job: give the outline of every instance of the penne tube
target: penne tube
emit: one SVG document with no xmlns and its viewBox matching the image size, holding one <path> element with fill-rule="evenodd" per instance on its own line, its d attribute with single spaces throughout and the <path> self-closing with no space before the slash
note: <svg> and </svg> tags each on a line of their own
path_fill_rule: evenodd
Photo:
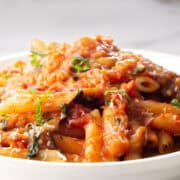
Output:
<svg viewBox="0 0 180 180">
<path fill-rule="evenodd" d="M 84 141 L 79 139 L 74 138 L 60 135 L 61 134 L 54 134 L 52 135 L 55 143 L 56 147 L 64 153 L 68 153 L 81 155 L 83 151 L 84 143 Z"/>
<path fill-rule="evenodd" d="M 150 126 L 157 129 L 163 130 L 175 135 L 178 134 L 180 134 L 180 115 L 175 115 L 171 113 L 164 113 L 154 118 L 151 123 Z"/>
<path fill-rule="evenodd" d="M 85 126 L 85 143 L 84 158 L 86 162 L 95 162 L 102 161 L 102 129 L 101 116 L 99 110 L 93 110 L 91 113 L 91 118 L 92 118 Z"/>
<path fill-rule="evenodd" d="M 15 113 L 16 113 L 35 112 L 36 104 L 38 100 L 41 96 L 39 97 L 35 95 L 31 94 L 23 94 L 12 98 L 8 98 L 8 99 L 0 103 L 0 114 Z M 61 110 L 60 109 L 60 106 L 63 104 L 68 104 L 76 97 L 77 93 L 77 91 L 73 91 L 75 92 L 61 93 L 56 93 L 50 94 L 45 98 L 44 99 L 41 106 L 41 111 L 44 112 L 48 111 L 48 112 Z"/>
<path fill-rule="evenodd" d="M 1 147 L 0 150 L 0 155 L 5 156 L 11 157 L 20 158 L 26 159 L 27 157 L 27 149 L 14 148 L 8 147 Z"/>
<path fill-rule="evenodd" d="M 157 148 L 159 143 L 159 141 L 157 133 L 153 130 L 149 128 L 148 127 L 147 133 L 146 142 L 146 146 L 151 149 Z"/>
<path fill-rule="evenodd" d="M 151 112 L 155 114 L 168 113 L 172 113 L 178 115 L 180 115 L 180 108 L 177 107 L 170 104 L 164 103 L 159 102 L 151 100 L 146 100 L 144 101 L 140 100 L 139 103 L 140 107 L 141 105 L 143 109 L 144 107 L 144 110 Z"/>
<path fill-rule="evenodd" d="M 47 150 L 40 150 L 37 156 L 31 160 L 49 161 L 50 162 L 63 162 L 67 161 L 66 157 L 58 151 L 56 150 L 51 150 L 45 149 Z M 11 157 L 19 158 L 28 159 L 28 155 L 27 157 L 28 150 L 27 149 L 13 148 L 9 147 L 7 148 L 0 148 L 0 155 Z"/>
<path fill-rule="evenodd" d="M 166 132 L 162 131 L 161 132 L 160 131 L 158 135 L 159 139 L 159 152 L 162 154 L 167 153 L 172 151 L 173 149 L 174 142 L 172 136 Z"/>
<path fill-rule="evenodd" d="M 103 116 L 104 130 L 103 134 L 105 149 L 107 152 L 107 156 L 109 156 L 109 160 L 116 160 L 121 156 L 122 156 L 128 151 L 129 147 L 129 141 L 126 134 L 121 126 L 124 122 L 125 124 L 127 120 L 126 114 L 118 118 L 120 119 L 116 119 L 116 115 L 114 113 L 113 109 L 109 107 L 105 107 L 104 111 L 103 112 Z M 121 121 L 123 122 L 120 122 Z"/>
<path fill-rule="evenodd" d="M 124 159 L 127 160 L 138 159 L 142 158 L 142 154 L 143 148 L 145 141 L 145 135 L 147 131 L 146 127 L 140 126 L 140 128 L 139 126 L 135 132 L 136 133 L 132 135 L 130 139 L 130 148 L 127 154 L 126 154 Z"/>
</svg>

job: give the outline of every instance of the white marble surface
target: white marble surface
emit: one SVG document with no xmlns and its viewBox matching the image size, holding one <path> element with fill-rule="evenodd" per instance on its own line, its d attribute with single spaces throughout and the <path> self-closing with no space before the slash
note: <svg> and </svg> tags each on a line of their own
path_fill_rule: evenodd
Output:
<svg viewBox="0 0 180 180">
<path fill-rule="evenodd" d="M 83 35 L 109 34 L 113 36 L 118 44 L 122 47 L 146 49 L 171 53 L 180 55 L 180 0 L 0 0 L 0 55 L 5 55 L 14 52 L 28 50 L 31 38 L 38 37 L 50 41 L 71 41 Z"/>
</svg>

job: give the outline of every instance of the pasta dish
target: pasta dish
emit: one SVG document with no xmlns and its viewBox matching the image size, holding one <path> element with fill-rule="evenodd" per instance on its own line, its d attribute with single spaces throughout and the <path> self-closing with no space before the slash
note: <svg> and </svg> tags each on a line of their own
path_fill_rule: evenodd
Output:
<svg viewBox="0 0 180 180">
<path fill-rule="evenodd" d="M 61 44 L 53 42 L 48 44 L 38 39 L 32 40 L 31 49 L 27 60 L 20 59 L 13 64 L 5 66 L 0 72 L 0 155 L 12 157 L 44 161 L 69 162 L 94 162 L 121 161 L 144 158 L 174 152 L 180 150 L 180 76 L 154 63 L 140 55 L 120 49 L 114 45 L 112 38 L 99 35 L 95 37 L 83 37 L 71 44 L 63 43 Z"/>
</svg>

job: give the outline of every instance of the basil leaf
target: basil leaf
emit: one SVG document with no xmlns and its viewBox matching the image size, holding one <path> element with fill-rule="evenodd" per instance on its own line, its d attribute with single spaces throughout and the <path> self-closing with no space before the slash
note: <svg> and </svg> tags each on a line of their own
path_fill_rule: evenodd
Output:
<svg viewBox="0 0 180 180">
<path fill-rule="evenodd" d="M 36 68 L 40 68 L 42 65 L 38 62 L 37 58 L 39 57 L 37 56 L 42 57 L 43 57 L 47 55 L 47 54 L 40 53 L 35 51 L 31 51 L 30 59 L 31 57 L 30 61 L 32 65 Z"/>
<path fill-rule="evenodd" d="M 73 59 L 72 63 L 74 70 L 79 73 L 82 72 L 84 72 L 90 69 L 91 67 L 90 63 L 88 59 L 84 58 L 81 56 L 75 56 L 71 58 Z"/>
<path fill-rule="evenodd" d="M 35 112 L 36 121 L 39 125 L 43 125 L 41 114 L 41 105 L 42 103 L 47 97 L 51 92 L 50 91 L 46 91 L 37 101 L 36 103 Z"/>
<path fill-rule="evenodd" d="M 142 65 L 140 66 L 138 66 L 132 73 L 132 75 L 136 75 L 142 73 L 146 70 L 144 66 Z"/>
<path fill-rule="evenodd" d="M 171 104 L 176 106 L 180 108 L 180 101 L 177 99 L 175 98 L 171 100 Z"/>
<path fill-rule="evenodd" d="M 12 77 L 12 74 L 9 74 L 7 72 L 4 76 L 5 79 L 7 80 Z"/>
</svg>

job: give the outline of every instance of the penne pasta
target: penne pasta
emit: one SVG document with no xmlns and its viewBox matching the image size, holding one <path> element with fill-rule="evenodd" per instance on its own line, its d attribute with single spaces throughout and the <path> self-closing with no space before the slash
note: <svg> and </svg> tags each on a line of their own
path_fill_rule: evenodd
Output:
<svg viewBox="0 0 180 180">
<path fill-rule="evenodd" d="M 41 150 L 38 155 L 34 160 L 48 161 L 51 162 L 64 162 L 66 161 L 66 157 L 59 152 L 60 151 L 54 150 Z M 27 149 L 11 148 L 0 148 L 0 155 L 12 157 L 27 159 Z"/>
<path fill-rule="evenodd" d="M 162 114 L 154 118 L 151 123 L 151 126 L 154 128 L 160 129 L 168 132 L 175 135 L 178 134 L 180 134 L 180 117 L 179 115 L 175 115 L 171 113 L 165 113 L 163 114 Z"/>
<path fill-rule="evenodd" d="M 102 129 L 101 118 L 100 114 L 98 110 L 93 110 L 91 113 L 91 118 L 89 122 L 85 125 L 85 145 L 84 156 L 85 160 L 83 161 L 90 162 L 95 162 L 102 161 L 102 147 L 103 143 L 102 138 Z"/>
<path fill-rule="evenodd" d="M 125 133 L 122 131 L 125 131 L 121 129 L 120 122 L 116 122 L 116 117 L 112 109 L 113 108 L 107 107 L 106 106 L 103 112 L 104 131 L 104 136 L 103 134 L 105 148 L 110 159 L 111 160 L 117 160 L 119 157 L 124 155 L 129 148 L 129 141 Z M 120 117 L 120 121 L 122 120 L 121 124 L 124 121 L 126 121 L 127 116 L 122 116 L 124 117 Z"/>
<path fill-rule="evenodd" d="M 162 154 L 170 152 L 172 152 L 174 143 L 172 136 L 166 132 L 162 131 L 161 132 L 160 131 L 158 135 L 159 139 L 159 152 Z"/>
<path fill-rule="evenodd" d="M 144 127 L 138 127 L 134 134 L 131 136 L 130 141 L 130 147 L 128 152 L 125 156 L 125 160 L 139 159 L 143 157 L 142 156 L 143 147 L 145 143 L 145 136 L 147 129 Z"/>
<path fill-rule="evenodd" d="M 149 128 L 148 127 L 147 134 L 146 145 L 149 149 L 153 149 L 157 148 L 159 144 L 159 140 L 158 135 L 155 131 Z"/>
<path fill-rule="evenodd" d="M 147 100 L 143 101 L 139 101 L 138 103 L 143 109 L 144 107 L 144 110 L 151 112 L 155 114 L 168 113 L 172 113 L 178 115 L 180 115 L 180 109 L 177 107 L 170 104 L 164 103 L 159 102 L 150 100 Z"/>
<path fill-rule="evenodd" d="M 78 140 L 80 139 L 70 137 L 64 136 L 58 134 L 54 134 L 53 136 L 54 142 L 55 140 L 56 147 L 64 153 L 76 154 L 81 155 L 83 152 L 84 145 L 84 141 L 82 140 Z"/>
<path fill-rule="evenodd" d="M 95 37 L 83 37 L 71 44 L 53 42 L 48 44 L 38 39 L 32 40 L 31 51 L 28 56 L 27 61 L 22 59 L 13 64 L 6 67 L 3 64 L 0 72 L 0 155 L 19 158 L 52 162 L 95 162 L 118 161 L 137 159 L 179 151 L 180 120 L 180 76 L 153 63 L 142 56 L 120 49 L 113 44 L 112 38 L 99 35 Z"/>
<path fill-rule="evenodd" d="M 23 94 L 16 97 L 9 98 L 6 100 L 0 103 L 0 114 L 15 113 L 16 113 L 35 112 L 37 100 L 42 96 L 39 97 L 35 95 L 31 94 Z M 47 98 L 46 97 L 42 103 L 41 111 L 44 112 L 48 111 L 50 112 L 59 110 L 61 105 L 64 104 L 68 104 L 76 97 L 77 93 L 78 92 L 71 92 L 67 93 L 61 93 L 49 94 Z"/>
</svg>

